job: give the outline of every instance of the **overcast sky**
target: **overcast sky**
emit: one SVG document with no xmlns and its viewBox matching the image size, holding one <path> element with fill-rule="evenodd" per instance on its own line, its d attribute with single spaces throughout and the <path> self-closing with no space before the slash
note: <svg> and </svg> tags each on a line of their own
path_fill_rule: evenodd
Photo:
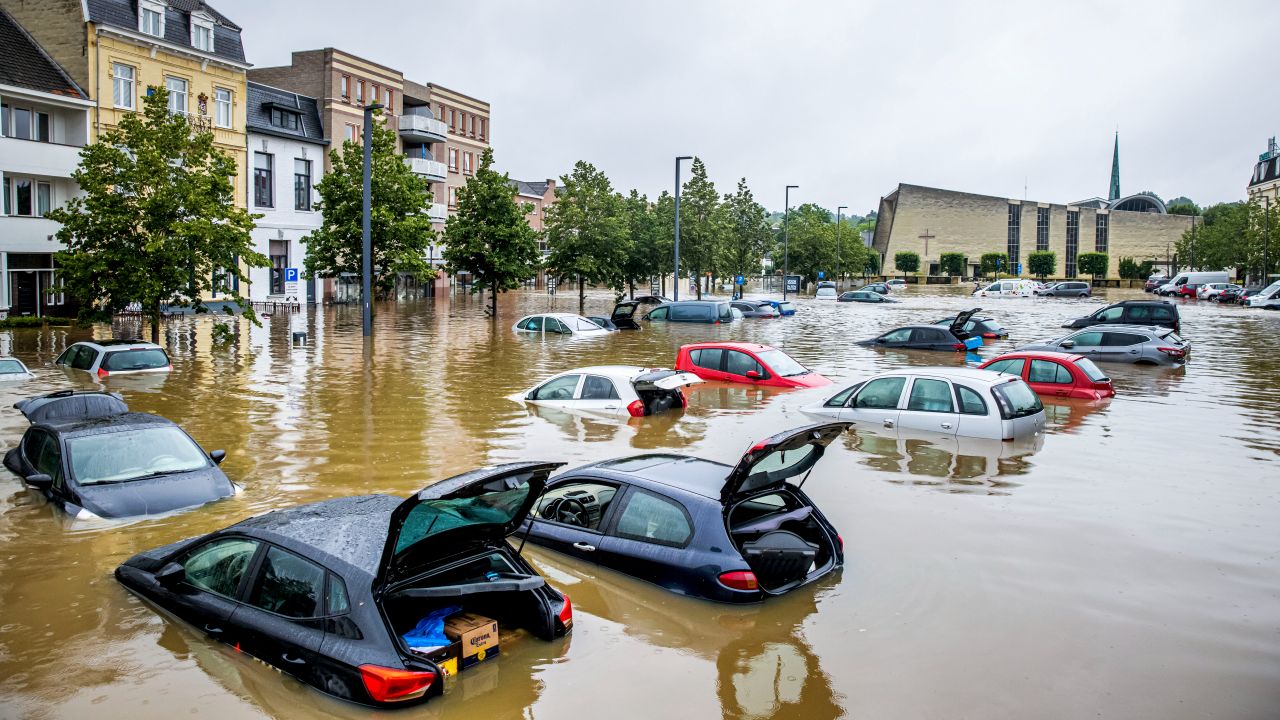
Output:
<svg viewBox="0 0 1280 720">
<path fill-rule="evenodd" d="M 1152 189 L 1167 200 L 1183 194 L 1202 204 L 1242 199 L 1254 162 L 1280 128 L 1274 34 L 1280 22 L 1280 2 L 933 2 L 631 2 L 544 0 L 521 2 L 393 0 L 211 0 L 216 7 L 243 27 L 247 59 L 256 66 L 286 64 L 290 51 L 333 46 L 401 70 L 414 81 L 438 83 L 492 103 L 491 132 L 498 165 L 516 178 L 560 177 L 582 158 L 606 172 L 619 190 L 638 189 L 652 197 L 673 186 L 673 156 L 699 155 L 723 194 L 745 175 L 761 203 L 780 211 L 784 184 L 798 185 L 791 199 L 864 213 L 901 182 L 1017 198 L 1061 203 L 1107 194 L 1114 132 L 1119 129 L 1123 193 Z"/>
</svg>

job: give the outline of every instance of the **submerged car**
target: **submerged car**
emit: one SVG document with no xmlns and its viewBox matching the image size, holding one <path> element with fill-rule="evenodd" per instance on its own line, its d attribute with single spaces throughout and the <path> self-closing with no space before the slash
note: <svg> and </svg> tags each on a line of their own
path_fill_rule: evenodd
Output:
<svg viewBox="0 0 1280 720">
<path fill-rule="evenodd" d="M 10 357 L 0 357 L 0 381 L 20 380 L 35 377 L 20 359 Z"/>
<path fill-rule="evenodd" d="M 874 292 L 881 295 L 889 295 L 895 287 L 901 289 L 902 285 L 891 285 L 887 282 L 877 282 L 868 284 L 856 289 L 870 292 Z"/>
<path fill-rule="evenodd" d="M 542 334 L 555 334 L 585 336 L 607 335 L 610 331 L 582 316 L 569 313 L 546 313 L 526 316 L 513 325 L 512 330 L 517 333 Z"/>
<path fill-rule="evenodd" d="M 840 535 L 800 487 L 829 444 L 850 425 L 842 422 L 826 422 L 793 429 L 754 443 L 734 467 L 684 454 L 645 454 L 595 463 L 564 472 L 552 479 L 526 527 L 530 542 L 649 581 L 679 594 L 732 603 L 756 602 L 810 583 L 843 566 L 843 549 Z"/>
<path fill-rule="evenodd" d="M 982 309 L 977 308 L 957 314 L 946 328 L 935 325 L 919 325 L 896 328 L 877 337 L 855 343 L 864 346 L 889 348 L 963 352 L 980 347 L 983 343 L 982 337 L 965 330 L 966 323 Z"/>
<path fill-rule="evenodd" d="M 980 285 L 973 291 L 972 295 L 978 297 L 1031 297 L 1039 288 L 1039 284 L 1029 280 L 1010 279 L 1012 280 L 997 280 L 985 286 Z"/>
<path fill-rule="evenodd" d="M 1075 329 L 1103 325 L 1147 325 L 1167 327 L 1180 333 L 1180 315 L 1177 307 L 1169 302 L 1153 300 L 1126 300 L 1105 307 L 1087 316 L 1070 321 L 1061 327 Z"/>
<path fill-rule="evenodd" d="M 820 282 L 817 286 L 815 296 L 815 300 L 836 300 L 838 295 L 837 289 L 834 282 Z"/>
<path fill-rule="evenodd" d="M 1002 327 L 994 318 L 988 317 L 983 318 L 971 317 L 961 326 L 961 331 L 969 336 L 977 336 L 987 339 L 1006 339 L 1010 336 L 1008 330 Z M 955 322 L 957 316 L 950 316 L 934 322 L 934 325 L 951 327 Z"/>
<path fill-rule="evenodd" d="M 98 340 L 76 342 L 70 346 L 55 360 L 55 364 L 96 374 L 100 378 L 116 375 L 168 372 L 172 370 L 172 364 L 163 347 L 152 343 L 135 340 Z"/>
<path fill-rule="evenodd" d="M 618 417 L 646 417 L 674 408 L 683 408 L 688 405 L 681 388 L 703 381 L 694 374 L 664 369 L 650 369 L 634 366 L 596 366 L 576 369 L 553 376 L 518 397 L 527 404 L 595 415 Z"/>
<path fill-rule="evenodd" d="M 222 449 L 207 453 L 175 423 L 160 416 L 130 411 L 119 395 L 94 391 L 61 391 L 17 402 L 15 406 L 31 423 L 17 446 L 5 453 L 3 465 L 74 518 L 120 518 L 159 514 L 200 505 L 235 494 L 239 490 L 218 467 L 226 455 Z"/>
<path fill-rule="evenodd" d="M 1123 362 L 1139 364 L 1175 364 L 1183 362 L 1190 353 L 1190 343 L 1182 339 L 1172 330 L 1167 327 L 1130 325 L 1106 325 L 1077 331 L 1063 337 L 1044 339 L 1016 348 L 1015 352 L 1042 351 L 1059 352 L 1066 351 L 1083 356 L 1097 362 Z"/>
<path fill-rule="evenodd" d="M 857 290 L 844 292 L 836 299 L 840 302 L 881 303 L 896 303 L 900 301 L 878 293 L 867 290 Z"/>
<path fill-rule="evenodd" d="M 728 301 L 692 301 L 679 301 L 661 305 L 650 311 L 644 318 L 650 321 L 661 321 L 710 324 L 718 324 L 730 322 L 740 318 L 741 314 L 736 314 Z"/>
<path fill-rule="evenodd" d="M 675 365 L 675 369 L 695 374 L 702 379 L 778 387 L 817 387 L 830 384 L 829 379 L 808 369 L 782 351 L 767 345 L 737 342 L 688 343 L 679 349 Z"/>
<path fill-rule="evenodd" d="M 856 426 L 875 430 L 890 429 L 915 430 L 951 435 L 1006 440 L 1028 438 L 1044 430 L 1045 410 L 1036 394 L 1021 378 L 978 369 L 937 367 L 933 368 L 912 368 L 881 374 L 847 387 L 824 401 L 800 408 L 807 415 L 851 422 Z"/>
<path fill-rule="evenodd" d="M 904 279 L 896 278 L 885 281 L 885 284 L 891 288 L 897 290 L 904 289 L 909 285 Z"/>
<path fill-rule="evenodd" d="M 769 319 L 781 317 L 781 313 L 776 309 L 768 301 L 745 300 L 731 301 L 731 306 L 742 313 L 743 317 L 750 319 L 754 318 Z"/>
<path fill-rule="evenodd" d="M 1034 291 L 1034 294 L 1044 297 L 1091 297 L 1091 287 L 1089 283 L 1076 281 L 1067 281 L 1055 283 L 1041 289 Z"/>
<path fill-rule="evenodd" d="M 796 306 L 790 301 L 766 300 L 774 309 L 778 311 L 781 316 L 788 316 L 795 315 L 796 311 Z"/>
<path fill-rule="evenodd" d="M 218 531 L 140 553 L 116 568 L 116 579 L 132 592 L 217 639 L 332 696 L 371 706 L 405 706 L 442 694 L 449 646 L 415 648 L 405 636 L 434 614 L 472 613 L 497 622 L 500 631 L 522 629 L 546 641 L 568 634 L 573 624 L 570 598 L 552 588 L 506 539 L 523 521 L 542 492 L 547 476 L 563 463 L 520 462 L 477 469 L 436 483 L 406 499 L 381 494 L 334 499 L 265 513 Z"/>
<path fill-rule="evenodd" d="M 1081 354 L 1039 351 L 1007 353 L 984 363 L 978 368 L 1022 378 L 1039 395 L 1047 397 L 1061 397 L 1094 400 L 1112 397 L 1116 394 L 1111 380 L 1090 360 Z"/>
</svg>

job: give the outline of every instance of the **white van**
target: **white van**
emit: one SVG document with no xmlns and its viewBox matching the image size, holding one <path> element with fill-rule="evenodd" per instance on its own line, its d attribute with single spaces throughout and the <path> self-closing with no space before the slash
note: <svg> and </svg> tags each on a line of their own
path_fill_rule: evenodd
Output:
<svg viewBox="0 0 1280 720">
<path fill-rule="evenodd" d="M 1037 284 L 1031 280 L 1006 279 L 993 282 L 984 287 L 980 287 L 972 293 L 974 297 L 1031 297 L 1037 288 Z"/>
<path fill-rule="evenodd" d="M 1247 307 L 1256 307 L 1280 309 L 1280 280 L 1268 286 L 1255 295 L 1248 298 L 1246 304 Z"/>
<path fill-rule="evenodd" d="M 1183 272 L 1176 275 L 1167 283 L 1157 288 L 1156 292 L 1162 296 L 1177 295 L 1195 298 L 1197 289 L 1204 284 L 1213 283 L 1229 283 L 1229 273 L 1225 271 L 1203 271 L 1201 272 Z"/>
</svg>

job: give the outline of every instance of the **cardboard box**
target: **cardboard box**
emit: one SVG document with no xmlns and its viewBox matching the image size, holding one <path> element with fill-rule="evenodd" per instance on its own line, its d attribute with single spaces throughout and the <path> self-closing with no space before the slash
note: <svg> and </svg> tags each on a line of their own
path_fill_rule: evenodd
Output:
<svg viewBox="0 0 1280 720">
<path fill-rule="evenodd" d="M 460 643 L 455 642 L 427 654 L 427 658 L 433 662 L 439 669 L 445 677 L 452 677 L 456 676 L 458 672 L 459 654 L 461 647 Z"/>
<path fill-rule="evenodd" d="M 460 613 L 445 620 L 444 628 L 445 636 L 460 643 L 459 662 L 460 669 L 466 669 L 497 655 L 500 649 L 498 624 L 492 619 L 472 613 Z"/>
</svg>

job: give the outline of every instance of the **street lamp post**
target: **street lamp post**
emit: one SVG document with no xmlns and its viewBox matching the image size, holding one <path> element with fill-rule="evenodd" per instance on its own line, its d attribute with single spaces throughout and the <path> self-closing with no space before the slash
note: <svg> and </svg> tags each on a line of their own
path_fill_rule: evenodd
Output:
<svg viewBox="0 0 1280 720">
<path fill-rule="evenodd" d="M 785 200 L 783 225 L 784 227 L 784 267 L 783 290 L 783 302 L 787 297 L 787 284 L 789 276 L 789 233 L 788 229 L 789 209 L 789 189 L 798 189 L 798 186 L 792 185 L 786 185 L 784 192 Z"/>
<path fill-rule="evenodd" d="M 363 336 L 367 338 L 372 335 L 371 284 L 372 262 L 371 231 L 371 178 L 373 115 L 375 111 L 383 109 L 383 105 L 375 103 L 364 107 L 363 142 L 362 244 L 362 322 Z"/>
<path fill-rule="evenodd" d="M 1262 279 L 1261 283 L 1264 287 L 1268 285 L 1269 259 L 1269 211 L 1270 197 L 1264 197 L 1264 249 Z"/>
<path fill-rule="evenodd" d="M 680 194 L 681 190 L 680 175 L 680 161 L 685 160 L 690 160 L 693 156 L 677 156 L 675 160 L 675 192 L 674 239 L 674 247 L 673 251 L 674 257 L 673 300 L 679 301 L 680 273 L 679 263 L 680 253 Z"/>
<path fill-rule="evenodd" d="M 837 256 L 836 260 L 837 282 L 837 287 L 839 287 L 842 280 L 842 268 L 840 259 L 841 255 L 841 224 L 842 210 L 849 206 L 838 206 L 837 211 Z"/>
</svg>

